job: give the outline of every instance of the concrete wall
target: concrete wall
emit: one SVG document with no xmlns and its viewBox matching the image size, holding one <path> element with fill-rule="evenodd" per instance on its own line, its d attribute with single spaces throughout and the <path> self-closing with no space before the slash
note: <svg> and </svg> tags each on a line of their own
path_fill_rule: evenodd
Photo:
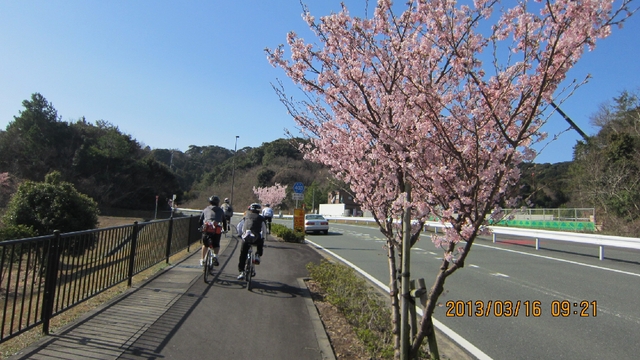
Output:
<svg viewBox="0 0 640 360">
<path fill-rule="evenodd" d="M 345 204 L 319 204 L 319 214 L 326 216 L 344 216 L 345 206 Z"/>
</svg>

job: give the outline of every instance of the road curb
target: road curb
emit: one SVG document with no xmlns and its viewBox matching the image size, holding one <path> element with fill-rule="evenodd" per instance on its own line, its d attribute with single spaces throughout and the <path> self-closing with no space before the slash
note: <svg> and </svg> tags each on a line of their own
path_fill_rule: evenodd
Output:
<svg viewBox="0 0 640 360">
<path fill-rule="evenodd" d="M 318 343 L 319 349 L 324 360 L 335 360 L 336 358 L 332 347 L 328 338 L 327 334 L 316 307 L 311 296 L 311 293 L 307 286 L 304 278 L 298 278 L 298 283 L 299 287 L 303 292 L 306 304 L 316 336 Z"/>
</svg>

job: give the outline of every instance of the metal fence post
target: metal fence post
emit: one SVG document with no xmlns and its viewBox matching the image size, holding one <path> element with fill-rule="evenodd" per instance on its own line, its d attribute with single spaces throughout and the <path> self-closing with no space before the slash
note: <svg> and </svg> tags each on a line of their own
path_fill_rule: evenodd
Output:
<svg viewBox="0 0 640 360">
<path fill-rule="evenodd" d="M 127 286 L 130 287 L 132 286 L 132 280 L 134 271 L 136 254 L 137 243 L 138 229 L 138 223 L 136 220 L 133 225 L 133 232 L 131 240 L 131 247 L 129 257 L 128 279 Z"/>
<path fill-rule="evenodd" d="M 60 234 L 59 230 L 54 230 L 54 236 L 49 243 L 49 247 L 47 253 L 47 260 L 45 272 L 45 290 L 42 307 L 43 334 L 49 335 L 50 325 L 50 321 L 52 317 L 55 298 L 57 275 L 59 262 Z"/>
<path fill-rule="evenodd" d="M 174 220 L 171 216 L 169 223 L 169 227 L 167 239 L 166 248 L 166 263 L 169 264 L 169 260 L 171 252 L 172 235 L 173 231 L 173 224 Z"/>
<path fill-rule="evenodd" d="M 193 215 L 190 215 L 189 220 L 188 230 L 186 238 L 187 238 L 187 252 L 190 252 L 190 246 L 192 238 L 192 231 Z"/>
</svg>

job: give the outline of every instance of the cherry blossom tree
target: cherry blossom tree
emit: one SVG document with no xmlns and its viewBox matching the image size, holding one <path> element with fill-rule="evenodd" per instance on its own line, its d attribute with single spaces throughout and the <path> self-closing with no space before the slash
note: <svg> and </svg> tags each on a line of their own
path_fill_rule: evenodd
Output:
<svg viewBox="0 0 640 360">
<path fill-rule="evenodd" d="M 280 204 L 286 197 L 286 191 L 287 185 L 283 186 L 276 182 L 275 185 L 270 187 L 253 187 L 253 191 L 254 193 L 262 204 L 270 204 L 272 208 Z"/>
<path fill-rule="evenodd" d="M 432 316 L 447 277 L 463 267 L 477 236 L 488 233 L 487 220 L 502 217 L 501 204 L 512 205 L 514 200 L 505 195 L 519 180 L 518 163 L 533 160 L 536 154 L 531 146 L 546 136 L 540 129 L 547 120 L 546 110 L 551 102 L 562 103 L 582 81 L 575 81 L 568 86 L 561 86 L 569 71 L 586 50 L 594 48 L 596 41 L 609 35 L 613 25 L 620 24 L 633 12 L 629 9 L 630 0 L 564 0 L 501 2 L 497 0 L 473 0 L 461 5 L 451 0 L 409 0 L 404 11 L 397 15 L 390 0 L 379 0 L 372 18 L 353 17 L 344 5 L 341 11 L 317 20 L 304 8 L 303 17 L 314 32 L 321 45 L 306 42 L 292 32 L 286 36 L 291 58 L 286 59 L 284 46 L 266 50 L 269 61 L 284 70 L 287 76 L 304 91 L 307 99 L 299 102 L 287 96 L 282 82 L 274 88 L 310 143 L 300 146 L 306 158 L 327 165 L 338 178 L 349 184 L 358 202 L 371 211 L 387 241 L 396 358 L 415 358 L 424 339 L 428 338 L 432 357 L 437 357 Z M 410 337 L 406 329 L 409 289 L 409 248 L 418 241 L 424 222 L 433 217 L 447 225 L 445 233 L 432 236 L 432 241 L 444 254 L 441 266 L 430 289 L 418 333 Z"/>
</svg>

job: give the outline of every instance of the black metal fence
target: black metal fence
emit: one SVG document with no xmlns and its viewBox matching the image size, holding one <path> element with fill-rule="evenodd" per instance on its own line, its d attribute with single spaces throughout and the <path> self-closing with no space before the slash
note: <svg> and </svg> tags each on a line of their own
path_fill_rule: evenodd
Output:
<svg viewBox="0 0 640 360">
<path fill-rule="evenodd" d="M 0 343 L 42 324 L 44 334 L 49 334 L 50 319 L 126 280 L 130 287 L 133 276 L 163 261 L 169 262 L 169 258 L 200 239 L 200 233 L 197 228 L 198 216 L 181 217 L 122 226 L 63 234 L 58 233 L 48 236 L 0 242 Z"/>
</svg>

